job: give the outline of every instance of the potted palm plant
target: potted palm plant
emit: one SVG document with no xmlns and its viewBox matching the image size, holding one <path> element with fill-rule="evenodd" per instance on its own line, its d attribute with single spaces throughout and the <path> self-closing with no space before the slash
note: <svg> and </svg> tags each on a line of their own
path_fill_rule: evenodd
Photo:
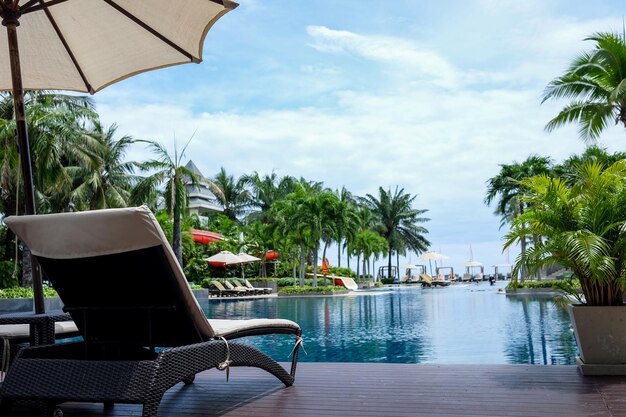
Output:
<svg viewBox="0 0 626 417">
<path fill-rule="evenodd" d="M 569 267 L 580 283 L 582 294 L 575 294 L 568 308 L 579 350 L 578 365 L 583 374 L 626 374 L 626 311 L 623 300 L 626 287 L 626 159 L 608 166 L 596 161 L 590 161 L 577 165 L 574 169 L 574 176 L 566 180 L 545 175 L 531 177 L 521 181 L 524 191 L 521 198 L 528 209 L 512 221 L 511 231 L 506 236 L 505 249 L 532 236 L 534 244 L 524 249 L 515 261 L 514 273 L 523 268 L 532 273 L 546 266 L 557 264 Z"/>
</svg>

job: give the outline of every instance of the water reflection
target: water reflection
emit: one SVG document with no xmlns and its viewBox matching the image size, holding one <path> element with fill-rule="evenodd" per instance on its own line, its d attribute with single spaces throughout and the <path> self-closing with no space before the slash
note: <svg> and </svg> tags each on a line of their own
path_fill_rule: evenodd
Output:
<svg viewBox="0 0 626 417">
<path fill-rule="evenodd" d="M 509 303 L 516 308 L 510 309 L 506 322 L 506 330 L 509 335 L 506 350 L 508 363 L 549 364 L 574 364 L 577 350 L 571 326 L 567 312 L 553 303 L 550 299 L 510 298 Z"/>
<path fill-rule="evenodd" d="M 298 322 L 303 329 L 307 354 L 300 357 L 304 361 L 335 362 L 364 362 L 492 364 L 517 363 L 540 364 L 571 364 L 575 362 L 576 347 L 566 312 L 559 309 L 548 299 L 515 299 L 499 294 L 496 287 L 490 287 L 488 283 L 461 284 L 444 288 L 423 289 L 416 287 L 399 287 L 386 291 L 378 291 L 352 296 L 297 298 L 275 298 L 248 300 L 210 300 L 206 316 L 214 318 L 286 318 Z M 293 344 L 293 338 L 278 335 L 250 338 L 245 342 L 262 344 L 262 349 L 280 360 L 287 360 Z"/>
</svg>

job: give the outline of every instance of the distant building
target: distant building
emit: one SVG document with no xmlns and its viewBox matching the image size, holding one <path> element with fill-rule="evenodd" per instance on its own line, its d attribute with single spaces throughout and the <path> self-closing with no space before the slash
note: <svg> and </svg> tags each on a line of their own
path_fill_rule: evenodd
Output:
<svg viewBox="0 0 626 417">
<path fill-rule="evenodd" d="M 189 199 L 188 214 L 196 214 L 200 216 L 206 216 L 209 214 L 217 212 L 223 212 L 223 208 L 212 191 L 206 183 L 206 182 L 201 181 L 196 187 L 189 182 L 186 186 Z M 191 160 L 186 164 L 186 168 L 203 178 L 204 176 Z"/>
</svg>

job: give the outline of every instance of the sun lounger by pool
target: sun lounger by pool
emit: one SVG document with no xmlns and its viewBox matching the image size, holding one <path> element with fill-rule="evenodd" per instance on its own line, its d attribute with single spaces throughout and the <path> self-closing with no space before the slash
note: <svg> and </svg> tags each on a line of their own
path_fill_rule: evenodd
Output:
<svg viewBox="0 0 626 417">
<path fill-rule="evenodd" d="M 240 296 L 245 294 L 246 292 L 245 290 L 232 288 L 225 288 L 218 280 L 212 280 L 211 283 L 212 288 L 209 288 L 209 295 L 216 295 L 221 297 L 224 296 Z"/>
<path fill-rule="evenodd" d="M 224 284 L 228 290 L 241 291 L 241 295 L 253 295 L 257 292 L 256 291 L 240 285 L 234 285 L 230 282 L 228 280 L 224 280 Z"/>
<path fill-rule="evenodd" d="M 358 285 L 354 280 L 354 279 L 347 277 L 335 277 L 337 276 L 333 277 L 335 285 L 340 285 L 350 290 L 356 290 L 358 289 Z"/>
<path fill-rule="evenodd" d="M 251 284 L 247 279 L 244 279 L 245 286 L 251 289 L 259 290 L 264 294 L 271 294 L 273 291 L 274 290 L 270 287 L 256 287 Z"/>
<path fill-rule="evenodd" d="M 24 400 L 41 402 L 49 408 L 66 401 L 143 404 L 143 417 L 155 416 L 165 390 L 180 382 L 191 383 L 196 373 L 213 368 L 225 370 L 227 375 L 232 366 L 254 366 L 270 372 L 288 387 L 294 383 L 301 329 L 296 322 L 281 319 L 219 320 L 207 319 L 195 298 L 156 219 L 146 207 L 31 216 L 11 216 L 4 221 L 30 249 L 57 292 L 82 337 L 82 342 L 26 348 L 19 351 L 0 389 L 0 415 L 8 415 L 14 402 Z M 290 372 L 250 344 L 235 343 L 231 339 L 264 334 L 284 334 L 296 336 Z"/>
</svg>

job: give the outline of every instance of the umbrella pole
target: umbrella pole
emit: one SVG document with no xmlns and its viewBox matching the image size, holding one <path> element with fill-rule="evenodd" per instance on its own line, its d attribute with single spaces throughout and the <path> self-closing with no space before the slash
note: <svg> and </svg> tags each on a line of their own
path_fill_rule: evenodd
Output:
<svg viewBox="0 0 626 417">
<path fill-rule="evenodd" d="M 17 142 L 24 185 L 24 195 L 25 211 L 27 215 L 36 214 L 33 182 L 32 167 L 28 134 L 26 122 L 24 103 L 24 93 L 22 83 L 17 33 L 17 27 L 19 24 L 19 12 L 4 10 L 2 23 L 7 29 L 7 34 L 12 80 L 14 108 L 17 134 Z M 31 256 L 32 274 L 34 295 L 35 313 L 39 314 L 45 312 L 41 271 L 34 257 Z"/>
</svg>

